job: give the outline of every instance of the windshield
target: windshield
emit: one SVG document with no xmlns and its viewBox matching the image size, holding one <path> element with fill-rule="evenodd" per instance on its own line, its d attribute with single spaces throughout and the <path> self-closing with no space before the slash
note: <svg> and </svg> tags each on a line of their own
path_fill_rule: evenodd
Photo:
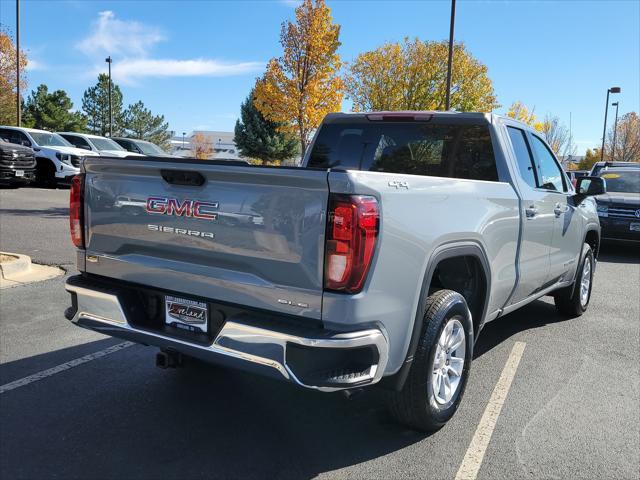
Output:
<svg viewBox="0 0 640 480">
<path fill-rule="evenodd" d="M 607 171 L 600 176 L 606 180 L 607 192 L 636 193 L 640 193 L 640 171 L 619 171 L 615 172 Z"/>
<path fill-rule="evenodd" d="M 108 138 L 104 138 L 90 137 L 90 140 L 98 150 L 109 150 L 126 151 L 121 146 L 114 141 Z"/>
<path fill-rule="evenodd" d="M 29 133 L 31 136 L 39 146 L 74 146 L 67 141 L 62 137 L 56 133 L 40 132 L 36 132 L 30 131 Z"/>
<path fill-rule="evenodd" d="M 168 155 L 161 148 L 154 144 L 150 142 L 142 141 L 136 141 L 136 144 L 144 154 L 153 156 L 154 155 Z"/>
</svg>

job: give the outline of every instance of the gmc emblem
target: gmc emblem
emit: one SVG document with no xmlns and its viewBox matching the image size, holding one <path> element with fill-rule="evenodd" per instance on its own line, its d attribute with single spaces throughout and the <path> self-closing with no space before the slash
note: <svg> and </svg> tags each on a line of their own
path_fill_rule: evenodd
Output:
<svg viewBox="0 0 640 480">
<path fill-rule="evenodd" d="M 218 209 L 218 202 L 206 202 L 186 199 L 181 202 L 177 198 L 157 197 L 148 197 L 146 204 L 146 209 L 147 213 L 152 214 L 168 215 L 189 217 L 213 221 L 217 220 L 217 214 L 213 211 Z"/>
</svg>

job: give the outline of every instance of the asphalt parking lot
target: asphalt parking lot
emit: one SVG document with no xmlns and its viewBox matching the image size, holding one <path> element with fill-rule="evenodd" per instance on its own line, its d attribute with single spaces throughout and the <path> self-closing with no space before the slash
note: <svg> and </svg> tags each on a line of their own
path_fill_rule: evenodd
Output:
<svg viewBox="0 0 640 480">
<path fill-rule="evenodd" d="M 471 376 L 460 410 L 445 428 L 429 437 L 396 426 L 384 410 L 384 392 L 373 388 L 350 400 L 339 394 L 324 394 L 300 390 L 285 384 L 203 364 L 175 370 L 160 370 L 154 366 L 155 349 L 126 343 L 74 327 L 62 317 L 70 299 L 63 286 L 66 276 L 0 291 L 0 479 L 77 478 L 425 478 L 454 479 L 503 370 L 517 341 L 524 350 L 477 474 L 478 479 L 546 479 L 550 478 L 635 479 L 640 477 L 640 253 L 636 247 L 605 244 L 602 249 L 590 308 L 584 316 L 567 321 L 557 314 L 550 298 L 538 301 L 486 326 L 477 345 Z M 29 254 L 38 263 L 59 265 L 73 275 L 75 255 L 68 236 L 67 190 L 21 189 L 0 191 L 0 250 Z"/>
</svg>

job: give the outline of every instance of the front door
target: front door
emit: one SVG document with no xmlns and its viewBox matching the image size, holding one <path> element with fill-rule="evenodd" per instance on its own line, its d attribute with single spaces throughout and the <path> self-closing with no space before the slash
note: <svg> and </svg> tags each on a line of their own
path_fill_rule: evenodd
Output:
<svg viewBox="0 0 640 480">
<path fill-rule="evenodd" d="M 576 209 L 573 199 L 573 190 L 569 187 L 567 179 L 553 154 L 543 140 L 536 135 L 530 134 L 531 146 L 541 179 L 540 188 L 546 190 L 553 205 L 554 222 L 550 253 L 550 265 L 548 278 L 545 283 L 550 284 L 555 283 L 560 280 L 572 279 L 578 263 L 583 241 L 581 237 L 582 231 L 582 219 Z"/>
<path fill-rule="evenodd" d="M 555 200 L 550 192 L 538 188 L 538 175 L 527 136 L 524 130 L 509 125 L 507 129 L 518 168 L 518 174 L 516 180 L 522 198 L 521 213 L 523 219 L 523 228 L 520 247 L 519 264 L 519 282 L 509 304 L 516 303 L 539 291 L 545 284 L 549 274 L 549 259 L 555 219 L 554 212 Z"/>
</svg>

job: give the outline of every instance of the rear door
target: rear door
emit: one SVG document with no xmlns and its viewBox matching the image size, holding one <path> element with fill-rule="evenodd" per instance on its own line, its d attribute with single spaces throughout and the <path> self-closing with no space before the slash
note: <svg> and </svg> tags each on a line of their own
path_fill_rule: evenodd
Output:
<svg viewBox="0 0 640 480">
<path fill-rule="evenodd" d="M 528 297 L 543 288 L 549 273 L 549 258 L 554 226 L 554 204 L 555 198 L 551 192 L 538 189 L 538 170 L 534 162 L 531 147 L 526 132 L 522 129 L 507 125 L 507 130 L 512 146 L 512 151 L 518 167 L 518 173 L 516 179 L 522 199 L 521 214 L 523 218 L 519 262 L 519 281 L 510 303 L 514 304 Z"/>
<path fill-rule="evenodd" d="M 319 319 L 321 309 L 326 205 L 328 198 L 327 171 L 224 165 L 215 162 L 178 160 L 168 161 L 96 158 L 87 158 L 84 164 L 86 169 L 85 192 L 87 235 L 86 272 L 204 298 Z"/>
</svg>

